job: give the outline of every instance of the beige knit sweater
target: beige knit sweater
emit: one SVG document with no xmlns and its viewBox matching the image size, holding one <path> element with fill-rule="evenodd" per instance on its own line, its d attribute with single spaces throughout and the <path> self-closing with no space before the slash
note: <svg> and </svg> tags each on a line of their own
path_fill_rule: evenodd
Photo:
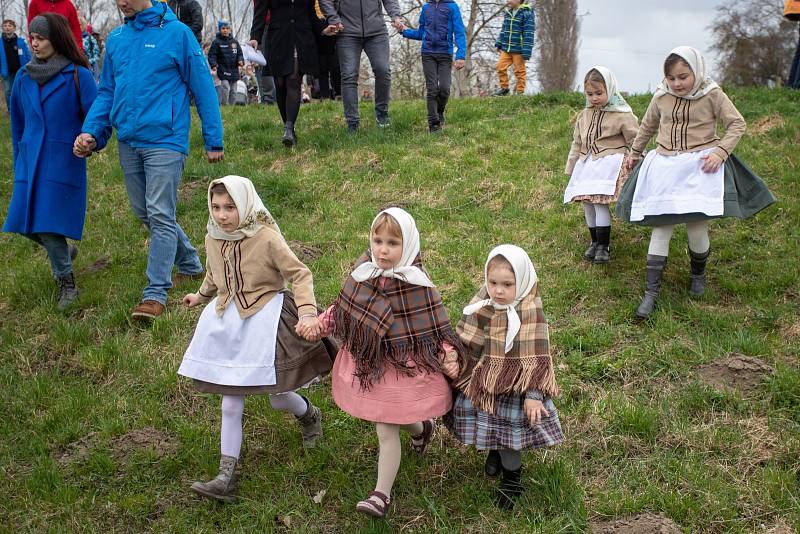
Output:
<svg viewBox="0 0 800 534">
<path fill-rule="evenodd" d="M 571 148 L 565 170 L 566 174 L 571 175 L 578 160 L 584 158 L 587 154 L 591 154 L 594 160 L 608 155 L 627 152 L 637 134 L 638 126 L 637 116 L 630 112 L 609 112 L 593 108 L 585 108 L 579 115 L 576 121 Z"/>
<path fill-rule="evenodd" d="M 694 152 L 714 147 L 714 152 L 724 160 L 731 154 L 745 131 L 746 124 L 742 116 L 724 92 L 717 88 L 697 100 L 690 100 L 665 94 L 651 100 L 631 149 L 632 156 L 640 156 L 650 139 L 657 133 L 657 153 L 664 155 L 673 155 L 686 152 Z M 720 139 L 716 132 L 717 121 L 721 121 L 726 134 Z"/>
<path fill-rule="evenodd" d="M 207 257 L 205 278 L 199 290 L 202 302 L 208 302 L 216 295 L 218 299 L 215 308 L 218 315 L 222 315 L 232 299 L 242 319 L 255 314 L 279 292 L 287 287 L 288 280 L 292 283 L 292 288 L 299 315 L 306 313 L 317 314 L 314 294 L 312 272 L 294 255 L 282 235 L 268 227 L 263 227 L 253 236 L 237 241 L 218 240 L 206 235 L 205 242 Z"/>
</svg>

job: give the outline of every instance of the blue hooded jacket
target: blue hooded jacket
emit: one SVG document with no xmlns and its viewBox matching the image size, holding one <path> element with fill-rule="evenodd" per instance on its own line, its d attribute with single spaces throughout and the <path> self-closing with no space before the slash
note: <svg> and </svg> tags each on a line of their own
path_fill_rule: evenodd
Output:
<svg viewBox="0 0 800 534">
<path fill-rule="evenodd" d="M 186 25 L 181 23 L 165 3 L 155 1 L 153 6 L 138 13 L 109 34 L 97 98 L 88 113 L 81 132 L 91 134 L 97 141 L 98 149 L 104 147 L 111 135 L 111 127 L 116 128 L 119 140 L 137 148 L 164 148 L 188 154 L 191 113 L 189 91 L 194 97 L 197 110 L 202 122 L 202 130 L 206 151 L 221 151 L 223 147 L 223 130 L 217 97 L 206 60 L 194 35 Z"/>
<path fill-rule="evenodd" d="M 31 60 L 31 56 L 25 41 L 22 37 L 16 37 L 17 42 L 16 45 L 16 49 L 21 52 L 19 55 L 20 69 L 26 65 Z M 6 78 L 9 76 L 8 63 L 2 42 L 0 42 L 0 53 L 0 76 Z"/>
<path fill-rule="evenodd" d="M 466 34 L 458 5 L 452 0 L 431 0 L 423 6 L 419 19 L 418 30 L 405 29 L 402 33 L 403 37 L 422 41 L 421 54 L 434 54 L 453 55 L 454 41 L 457 49 L 456 60 L 465 59 L 466 55 Z"/>
</svg>

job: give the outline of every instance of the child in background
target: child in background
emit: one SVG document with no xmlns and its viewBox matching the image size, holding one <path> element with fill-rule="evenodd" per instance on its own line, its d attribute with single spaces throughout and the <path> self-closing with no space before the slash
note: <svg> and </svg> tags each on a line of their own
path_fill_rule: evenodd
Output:
<svg viewBox="0 0 800 534">
<path fill-rule="evenodd" d="M 236 88 L 236 83 L 240 78 L 239 67 L 244 66 L 243 52 L 237 40 L 232 37 L 230 22 L 221 19 L 218 23 L 219 31 L 208 52 L 208 60 L 212 73 L 217 75 L 221 83 L 222 91 L 222 105 L 234 104 Z"/>
<path fill-rule="evenodd" d="M 376 215 L 370 230 L 370 248 L 356 263 L 334 304 L 321 316 L 324 332 L 332 334 L 343 343 L 334 365 L 332 390 L 334 401 L 345 412 L 360 419 L 375 422 L 379 443 L 378 474 L 374 491 L 356 506 L 357 511 L 373 517 L 385 517 L 391 501 L 391 492 L 401 461 L 400 428 L 411 434 L 411 449 L 420 454 L 427 448 L 434 431 L 434 419 L 448 412 L 452 402 L 451 387 L 441 371 L 444 353 L 448 352 L 457 362 L 462 353 L 458 339 L 453 330 L 440 296 L 421 264 L 419 232 L 411 215 L 399 208 L 389 208 Z"/>
<path fill-rule="evenodd" d="M 636 136 L 639 122 L 630 107 L 618 91 L 616 77 L 607 67 L 597 66 L 589 70 L 584 79 L 584 90 L 586 97 L 586 106 L 576 120 L 573 139 L 565 172 L 571 177 L 564 194 L 564 203 L 579 202 L 583 204 L 585 219 L 591 235 L 591 244 L 584 254 L 585 259 L 594 263 L 606 263 L 610 260 L 609 251 L 611 224 L 610 203 L 615 201 L 627 175 L 621 171 L 624 155 Z"/>
<path fill-rule="evenodd" d="M 191 378 L 199 392 L 222 394 L 221 454 L 219 474 L 209 482 L 192 484 L 191 490 L 202 496 L 225 502 L 235 501 L 238 476 L 236 472 L 242 441 L 242 418 L 246 395 L 268 394 L 272 408 L 293 414 L 300 427 L 304 447 L 313 447 L 322 433 L 320 409 L 294 390 L 309 384 L 331 369 L 331 358 L 323 342 L 309 342 L 297 333 L 312 337 L 320 332 L 311 272 L 292 252 L 249 179 L 237 176 L 228 176 L 210 182 L 208 194 L 209 217 L 205 242 L 207 256 L 206 277 L 198 292 L 186 295 L 182 302 L 188 307 L 208 302 L 200 317 L 196 330 L 178 371 L 180 375 Z M 285 287 L 290 280 L 292 284 L 292 293 Z"/>
<path fill-rule="evenodd" d="M 8 19 L 2 21 L 2 48 L 0 48 L 0 77 L 2 77 L 6 108 L 10 113 L 10 102 L 11 92 L 17 72 L 29 62 L 31 58 L 25 39 L 16 35 L 16 21 Z"/>
<path fill-rule="evenodd" d="M 496 68 L 499 78 L 500 87 L 493 95 L 498 96 L 509 95 L 509 77 L 506 70 L 513 64 L 516 81 L 516 94 L 523 94 L 526 86 L 526 71 L 525 62 L 529 60 L 533 51 L 535 24 L 535 13 L 531 6 L 521 0 L 507 0 L 502 29 L 495 46 L 500 55 Z"/>
<path fill-rule="evenodd" d="M 458 5 L 452 0 L 430 0 L 423 6 L 419 20 L 418 30 L 405 29 L 402 33 L 403 37 L 422 41 L 421 54 L 426 84 L 426 93 L 429 131 L 433 133 L 441 131 L 445 121 L 445 110 L 450 94 L 452 66 L 459 70 L 465 66 L 466 44 L 466 35 Z M 454 41 L 457 48 L 455 61 L 453 61 Z"/>
<path fill-rule="evenodd" d="M 706 286 L 706 265 L 710 252 L 708 220 L 721 217 L 749 217 L 773 203 L 775 199 L 761 180 L 732 154 L 746 127 L 743 117 L 720 87 L 707 75 L 705 59 L 697 50 L 686 45 L 674 49 L 665 60 L 663 68 L 665 77 L 649 105 L 626 161 L 629 170 L 641 159 L 642 152 L 650 139 L 657 133 L 657 148 L 649 153 L 633 173 L 620 194 L 616 209 L 619 217 L 634 224 L 653 226 L 647 259 L 646 292 L 635 314 L 641 318 L 650 317 L 656 303 L 675 225 L 685 223 L 687 228 L 691 275 L 690 296 L 702 296 Z M 717 121 L 722 123 L 726 134 L 720 139 L 716 132 Z"/>
<path fill-rule="evenodd" d="M 467 368 L 456 366 L 454 355 L 448 355 L 444 371 L 455 380 L 457 388 L 452 410 L 444 419 L 446 426 L 458 440 L 479 450 L 488 450 L 484 473 L 490 477 L 502 476 L 495 503 L 503 509 L 512 509 L 522 490 L 521 479 L 521 450 L 554 446 L 565 440 L 552 398 L 558 394 L 549 344 L 548 324 L 543 312 L 536 273 L 527 253 L 519 247 L 506 244 L 492 249 L 485 265 L 485 283 L 463 312 L 463 316 L 457 326 L 458 336 L 471 357 Z"/>
</svg>

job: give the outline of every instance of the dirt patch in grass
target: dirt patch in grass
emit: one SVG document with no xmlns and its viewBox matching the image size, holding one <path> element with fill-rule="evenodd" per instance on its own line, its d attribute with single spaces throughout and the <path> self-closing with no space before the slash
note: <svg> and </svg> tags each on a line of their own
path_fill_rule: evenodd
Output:
<svg viewBox="0 0 800 534">
<path fill-rule="evenodd" d="M 652 513 L 644 513 L 631 518 L 621 519 L 605 522 L 590 524 L 592 534 L 682 534 L 682 530 L 674 521 L 661 515 L 657 515 Z"/>
<path fill-rule="evenodd" d="M 112 261 L 111 256 L 106 255 L 96 260 L 90 265 L 84 267 L 79 270 L 77 274 L 89 274 L 99 272 L 106 269 L 111 265 Z"/>
<path fill-rule="evenodd" d="M 201 189 L 206 189 L 208 182 L 208 177 L 203 177 L 195 181 L 187 182 L 182 183 L 179 189 L 179 193 L 180 199 L 185 201 L 190 199 L 194 194 L 196 190 Z"/>
<path fill-rule="evenodd" d="M 716 389 L 730 389 L 748 393 L 756 389 L 761 383 L 765 375 L 774 371 L 773 368 L 759 359 L 734 353 L 727 357 L 702 366 L 697 369 L 697 373 L 703 381 Z"/>
<path fill-rule="evenodd" d="M 146 427 L 141 429 L 137 429 L 112 439 L 108 445 L 109 457 L 116 462 L 124 462 L 135 453 L 143 451 L 150 451 L 160 458 L 176 452 L 178 445 L 178 440 L 176 436 L 164 431 L 150 427 Z M 90 454 L 93 449 L 97 448 L 100 440 L 98 432 L 92 432 L 83 437 L 57 452 L 53 455 L 60 465 L 66 465 L 85 460 Z"/>
<path fill-rule="evenodd" d="M 293 252 L 297 255 L 300 260 L 304 262 L 310 262 L 319 259 L 324 252 L 318 247 L 299 241 L 290 240 L 288 243 Z"/>
<path fill-rule="evenodd" d="M 781 127 L 785 125 L 784 119 L 779 114 L 772 114 L 758 120 L 748 128 L 748 132 L 754 135 L 762 135 L 770 131 L 775 128 Z"/>
</svg>

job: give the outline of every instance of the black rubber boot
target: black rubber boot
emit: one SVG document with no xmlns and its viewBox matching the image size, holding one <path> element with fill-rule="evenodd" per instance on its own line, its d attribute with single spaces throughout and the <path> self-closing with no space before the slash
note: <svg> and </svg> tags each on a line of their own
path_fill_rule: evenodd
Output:
<svg viewBox="0 0 800 534">
<path fill-rule="evenodd" d="M 498 489 L 495 502 L 498 507 L 504 510 L 513 510 L 516 500 L 522 492 L 522 486 L 520 482 L 521 476 L 521 468 L 511 471 L 502 467 L 502 478 L 500 486 Z"/>
<path fill-rule="evenodd" d="M 608 263 L 610 261 L 609 250 L 610 242 L 611 226 L 607 226 L 605 227 L 597 227 L 596 230 L 598 243 L 596 248 L 595 255 L 592 262 L 596 264 Z"/>
<path fill-rule="evenodd" d="M 598 243 L 597 228 L 589 228 L 591 236 L 591 243 L 589 247 L 585 250 L 584 255 L 584 259 L 590 261 L 594 260 Z"/>
<path fill-rule="evenodd" d="M 636 311 L 636 315 L 641 318 L 648 318 L 653 310 L 660 291 L 663 274 L 667 261 L 667 256 L 649 255 L 648 253 L 647 262 L 646 287 L 645 296 Z"/>
<path fill-rule="evenodd" d="M 484 470 L 487 477 L 494 478 L 500 474 L 501 470 L 501 456 L 497 450 L 490 450 L 487 456 Z"/>
<path fill-rule="evenodd" d="M 707 260 L 710 254 L 710 248 L 703 253 L 697 253 L 689 249 L 691 278 L 690 295 L 693 297 L 699 297 L 703 295 L 706 287 L 706 268 Z"/>
<path fill-rule="evenodd" d="M 75 283 L 73 273 L 70 273 L 64 277 L 57 278 L 57 282 L 59 289 L 59 294 L 57 308 L 59 311 L 63 311 L 73 302 L 78 299 L 79 293 Z"/>
<path fill-rule="evenodd" d="M 297 141 L 296 136 L 294 129 L 294 123 L 287 121 L 284 126 L 284 133 L 282 139 L 283 144 L 287 147 L 291 147 L 295 146 Z"/>
</svg>

